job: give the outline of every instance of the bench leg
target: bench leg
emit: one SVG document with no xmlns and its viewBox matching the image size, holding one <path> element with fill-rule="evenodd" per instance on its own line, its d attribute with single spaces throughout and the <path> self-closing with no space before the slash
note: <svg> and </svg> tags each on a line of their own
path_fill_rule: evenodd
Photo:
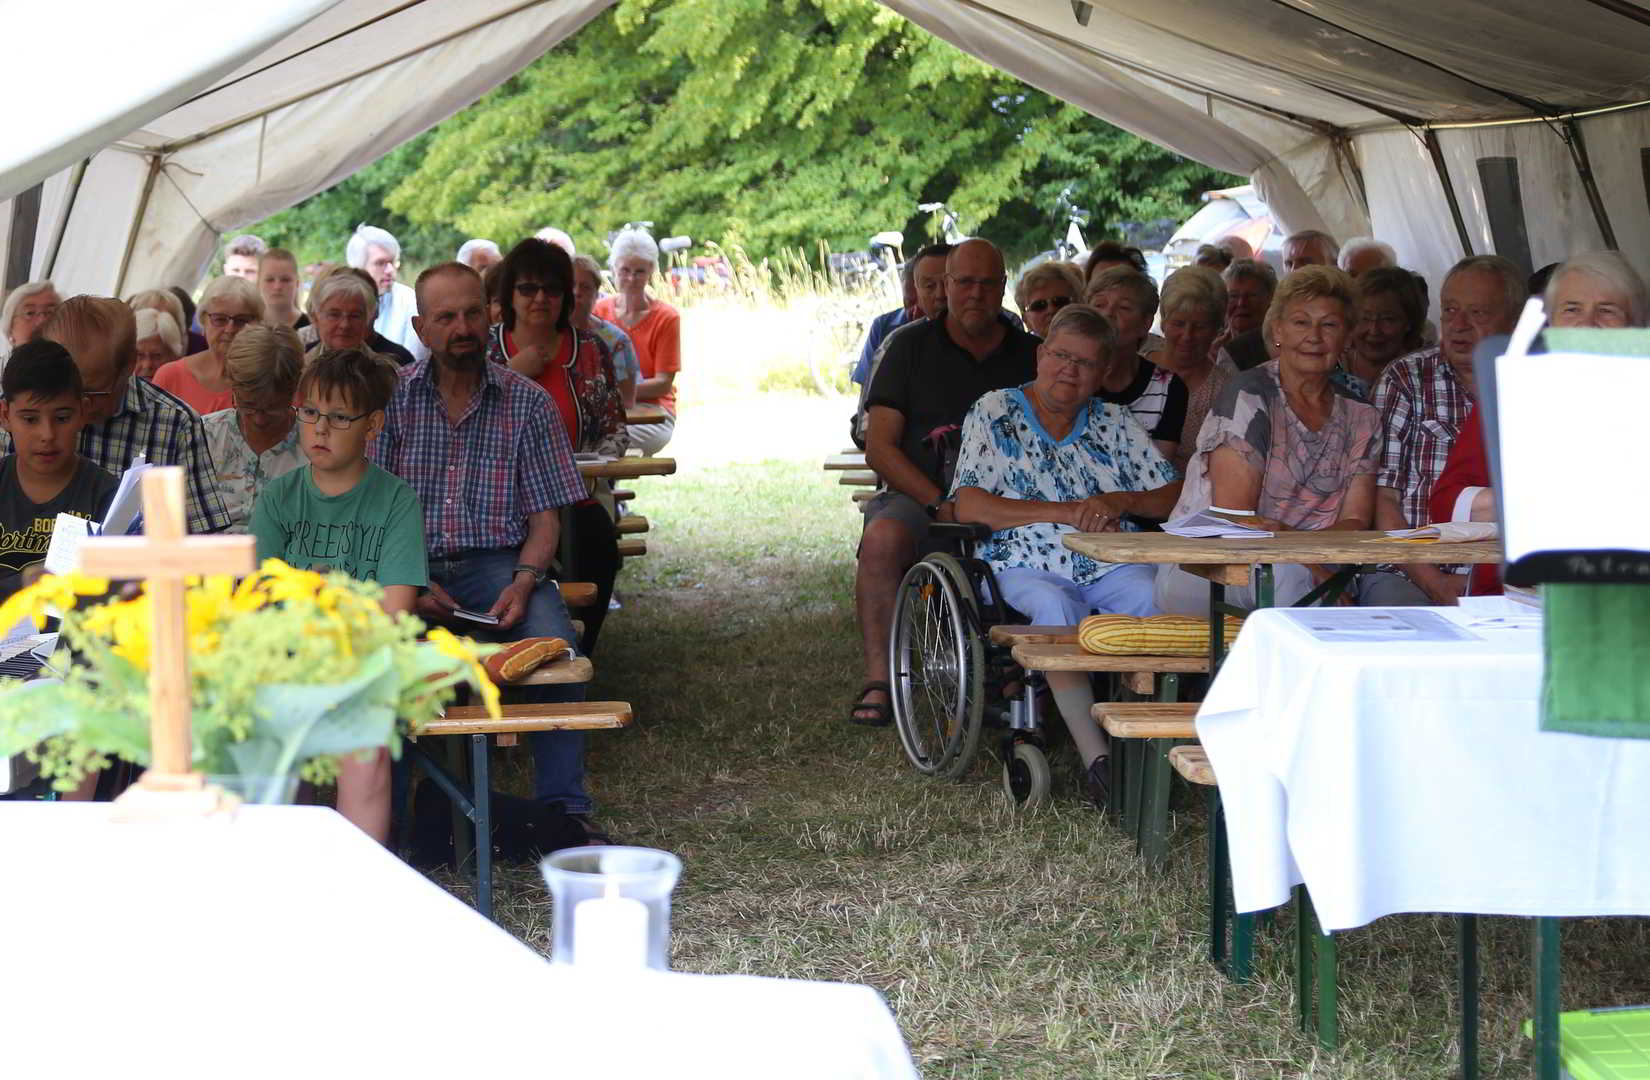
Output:
<svg viewBox="0 0 1650 1080">
<path fill-rule="evenodd" d="M 1318 1044 L 1322 1049 L 1334 1051 L 1338 1046 L 1338 946 L 1333 935 L 1321 932 L 1310 896 L 1304 884 L 1294 888 L 1296 915 L 1297 1007 L 1300 1024 L 1303 1030 L 1316 1032 Z"/>
<path fill-rule="evenodd" d="M 493 878 L 490 803 L 490 738 L 485 732 L 471 735 L 475 851 L 476 855 L 477 911 L 484 917 L 491 919 L 493 908 Z"/>
<path fill-rule="evenodd" d="M 444 739 L 442 747 L 450 780 L 457 789 L 464 793 L 463 799 L 453 797 L 450 791 L 453 841 L 453 870 L 461 873 L 473 852 L 471 831 L 468 826 L 473 820 L 473 781 L 469 763 L 464 754 L 460 739 Z"/>
<path fill-rule="evenodd" d="M 1236 913 L 1231 890 L 1229 851 L 1225 829 L 1223 808 L 1217 786 L 1209 789 L 1210 813 L 1210 858 L 1209 875 L 1210 937 L 1211 961 L 1235 982 L 1247 982 L 1252 969 L 1254 915 Z"/>
<path fill-rule="evenodd" d="M 1464 1080 L 1477 1080 L 1479 1074 L 1478 1045 L 1479 972 L 1477 916 L 1465 914 L 1458 916 L 1458 941 L 1461 1020 L 1460 1043 L 1461 1074 Z"/>
<path fill-rule="evenodd" d="M 1173 773 L 1168 758 L 1169 749 L 1175 744 L 1174 740 L 1155 739 L 1146 741 L 1144 751 L 1143 797 L 1138 821 L 1137 844 L 1143 859 L 1154 869 L 1162 866 L 1167 854 L 1168 805 Z M 1172 703 L 1177 700 L 1179 691 L 1179 675 L 1174 673 L 1161 673 L 1159 678 L 1157 699 L 1161 702 Z"/>
</svg>

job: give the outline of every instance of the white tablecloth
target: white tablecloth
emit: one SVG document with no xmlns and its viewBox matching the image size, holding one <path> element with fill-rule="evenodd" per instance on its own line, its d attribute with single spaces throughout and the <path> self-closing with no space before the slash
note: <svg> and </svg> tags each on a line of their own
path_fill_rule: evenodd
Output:
<svg viewBox="0 0 1650 1080">
<path fill-rule="evenodd" d="M 660 974 L 610 984 L 557 967 L 378 847 L 328 808 L 246 807 L 233 822 L 114 825 L 105 804 L 0 802 L 0 1076 L 73 1075 L 94 1063 L 177 1077 L 417 1076 L 792 1077 L 914 1078 L 915 1073 L 893 1018 L 877 993 L 867 987 L 756 978 Z"/>
<path fill-rule="evenodd" d="M 1481 637 L 1481 641 L 1360 644 L 1324 643 L 1277 608 L 1251 615 L 1198 714 L 1197 727 L 1219 782 L 1230 834 L 1236 903 L 1239 911 L 1257 911 L 1285 902 L 1293 885 L 1305 881 L 1324 927 L 1344 930 L 1399 911 L 1561 916 L 1650 914 L 1650 740 L 1604 739 L 1539 731 L 1538 704 L 1542 665 L 1539 630 L 1473 629 L 1476 616 L 1458 609 L 1433 609 Z"/>
</svg>

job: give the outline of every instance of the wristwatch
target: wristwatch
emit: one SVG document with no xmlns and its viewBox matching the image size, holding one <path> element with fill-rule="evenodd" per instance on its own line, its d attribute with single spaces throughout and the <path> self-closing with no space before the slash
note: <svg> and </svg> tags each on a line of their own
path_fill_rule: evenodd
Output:
<svg viewBox="0 0 1650 1080">
<path fill-rule="evenodd" d="M 512 576 L 524 572 L 531 574 L 533 578 L 533 582 L 535 586 L 543 583 L 547 576 L 547 571 L 527 564 L 519 564 L 514 568 Z"/>
<path fill-rule="evenodd" d="M 926 506 L 925 509 L 927 513 L 931 518 L 936 517 L 939 509 L 946 503 L 950 501 L 949 496 L 942 496 Z"/>
</svg>

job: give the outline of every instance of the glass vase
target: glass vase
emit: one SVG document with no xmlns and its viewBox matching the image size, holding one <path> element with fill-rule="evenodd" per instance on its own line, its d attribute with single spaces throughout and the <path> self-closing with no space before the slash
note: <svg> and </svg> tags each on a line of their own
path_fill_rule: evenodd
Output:
<svg viewBox="0 0 1650 1080">
<path fill-rule="evenodd" d="M 572 965 L 582 970 L 618 973 L 669 969 L 670 897 L 680 873 L 681 861 L 671 853 L 649 848 L 618 846 L 588 846 L 553 852 L 540 865 L 553 899 L 552 963 Z"/>
<path fill-rule="evenodd" d="M 237 774 L 206 775 L 206 784 L 217 786 L 238 797 L 244 805 L 288 805 L 294 802 L 299 781 L 297 774 L 289 774 L 277 776 Z"/>
</svg>

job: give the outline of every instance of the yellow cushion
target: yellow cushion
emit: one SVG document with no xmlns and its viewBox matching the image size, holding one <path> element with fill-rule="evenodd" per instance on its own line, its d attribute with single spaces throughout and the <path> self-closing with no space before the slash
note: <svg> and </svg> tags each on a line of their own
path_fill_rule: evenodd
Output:
<svg viewBox="0 0 1650 1080">
<path fill-rule="evenodd" d="M 1079 643 L 1087 652 L 1105 655 L 1204 656 L 1208 655 L 1209 625 L 1207 618 L 1193 616 L 1163 615 L 1144 617 L 1104 614 L 1087 617 L 1080 622 L 1077 635 Z M 1234 640 L 1243 622 L 1234 616 L 1226 616 L 1225 640 L 1228 645 Z"/>
</svg>

